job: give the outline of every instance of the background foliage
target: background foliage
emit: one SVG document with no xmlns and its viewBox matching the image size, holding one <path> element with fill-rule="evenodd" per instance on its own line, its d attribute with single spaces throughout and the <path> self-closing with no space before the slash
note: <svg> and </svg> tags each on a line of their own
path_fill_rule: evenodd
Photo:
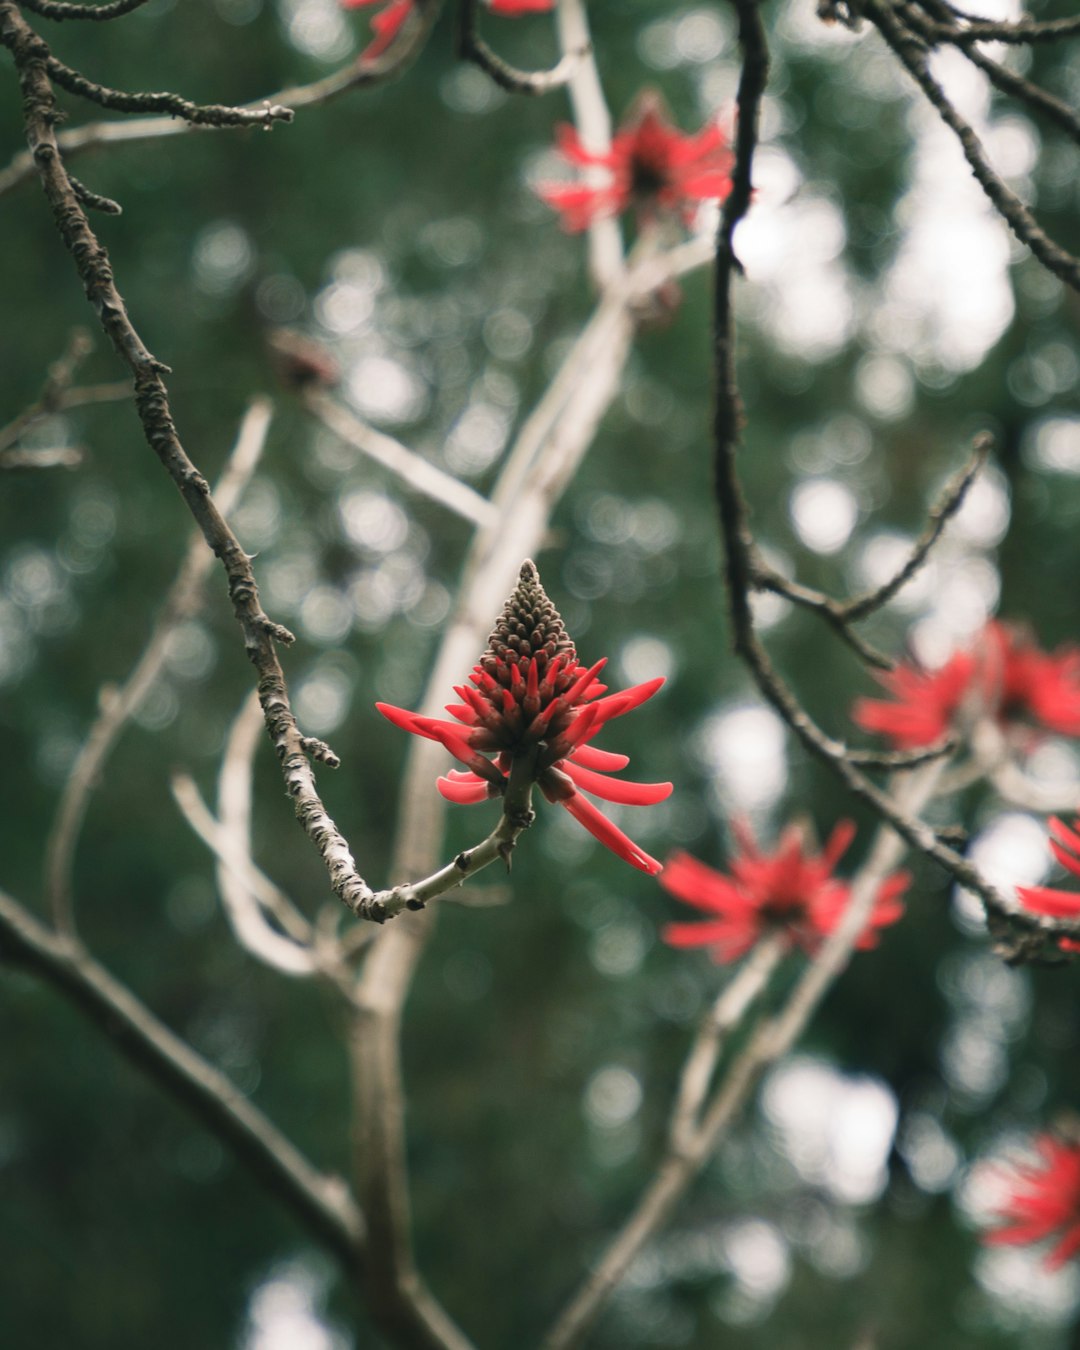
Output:
<svg viewBox="0 0 1080 1350">
<path fill-rule="evenodd" d="M 870 628 L 891 649 L 917 619 L 924 653 L 943 652 L 993 605 L 1032 623 L 1047 647 L 1075 634 L 1080 454 L 1074 301 L 992 226 L 878 43 L 820 25 L 808 0 L 766 6 L 775 59 L 757 203 L 743 230 L 741 369 L 749 416 L 743 468 L 759 534 L 812 585 L 866 579 L 897 535 L 908 535 L 977 427 L 994 429 L 1000 452 L 984 487 L 927 575 Z M 417 65 L 393 85 L 354 94 L 273 131 L 191 134 L 87 157 L 78 172 L 125 211 L 98 225 L 137 325 L 170 367 L 178 426 L 198 465 L 213 477 L 252 393 L 275 388 L 261 333 L 268 322 L 303 326 L 335 346 L 357 408 L 479 488 L 590 305 L 581 249 L 530 194 L 564 98 L 509 99 L 455 59 L 447 17 Z M 797 1060 L 784 1065 L 604 1319 L 596 1344 L 625 1347 L 1063 1347 L 1080 1293 L 1073 1271 L 1048 1278 L 1026 1254 L 981 1256 L 962 1203 L 965 1164 L 991 1144 L 1077 1103 L 1067 1067 L 1080 1031 L 1071 971 L 1009 971 L 995 960 L 938 873 L 919 865 L 906 919 L 834 992 Z M 657 1152 L 689 1025 L 721 978 L 705 957 L 662 948 L 655 932 L 672 910 L 662 892 L 548 810 L 516 855 L 512 904 L 482 909 L 445 905 L 409 1006 L 405 1045 L 419 1257 L 446 1306 L 493 1347 L 532 1340 L 641 1185 Z M 208 1135 L 150 1088 L 46 988 L 6 970 L 0 1002 L 0 1289 L 6 1345 L 374 1347 L 379 1340 L 337 1288 L 335 1271 Z M 751 810 L 765 835 L 792 813 L 808 812 L 823 833 L 850 805 L 758 707 L 727 649 L 710 487 L 708 281 L 689 277 L 678 313 L 641 339 L 622 392 L 538 562 L 585 659 L 611 654 L 620 683 L 669 672 L 666 690 L 619 738 L 643 778 L 672 778 L 676 796 L 629 827 L 653 853 L 678 844 L 719 866 L 732 809 Z M 171 802 L 168 770 L 182 766 L 211 791 L 225 730 L 251 682 L 217 576 L 202 615 L 176 639 L 167 674 L 114 754 L 79 846 L 80 921 L 99 955 L 327 1167 L 347 1167 L 348 1106 L 341 1029 L 318 991 L 261 969 L 236 948 L 218 907 L 209 859 Z M 466 527 L 328 436 L 279 388 L 267 457 L 236 518 L 273 614 L 300 634 L 285 661 L 305 730 L 329 738 L 345 766 L 321 785 L 367 876 L 385 879 L 404 738 L 372 712 L 374 700 L 415 701 L 459 565 Z M 42 845 L 64 776 L 105 685 L 122 677 L 140 651 L 191 527 L 125 403 L 57 418 L 34 434 L 90 448 L 77 471 L 4 475 L 0 497 L 0 712 L 8 769 L 0 778 L 4 884 L 27 899 L 39 893 Z M 364 17 L 341 17 L 328 0 L 156 0 L 121 23 L 58 30 L 56 53 L 106 83 L 237 102 L 319 74 L 364 41 Z M 660 87 L 684 128 L 731 100 L 736 62 L 726 6 L 599 0 L 590 8 L 601 72 L 616 111 L 646 82 Z M 86 305 L 33 183 L 5 199 L 3 414 L 29 403 Z M 1077 149 L 997 102 L 983 106 L 999 151 L 1065 247 L 1077 247 Z M 837 735 L 866 676 L 814 621 L 774 603 L 770 639 L 777 661 Z M 327 889 L 267 752 L 259 761 L 258 857 L 312 913 Z M 546 22 L 486 23 L 508 58 L 537 67 L 555 54 Z M 1043 847 L 1035 825 L 995 817 L 972 795 L 965 821 L 1008 851 Z M 1044 84 L 1076 93 L 1076 57 L 1051 46 L 1034 54 Z M 19 149 L 16 87 L 9 71 L 0 91 L 9 154 Z M 452 812 L 450 849 L 475 841 L 477 815 Z M 117 379 L 116 361 L 99 343 L 86 379 Z M 1063 774 L 1077 769 L 1066 747 L 1047 746 Z"/>
</svg>

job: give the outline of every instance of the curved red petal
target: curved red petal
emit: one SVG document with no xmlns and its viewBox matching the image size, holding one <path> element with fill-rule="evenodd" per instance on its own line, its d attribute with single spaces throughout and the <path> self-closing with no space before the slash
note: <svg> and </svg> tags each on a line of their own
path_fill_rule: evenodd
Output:
<svg viewBox="0 0 1080 1350">
<path fill-rule="evenodd" d="M 654 876 L 662 871 L 662 864 L 642 850 L 580 793 L 576 793 L 562 804 L 593 836 L 618 856 L 632 865 Z"/>
<path fill-rule="evenodd" d="M 612 772 L 621 770 L 629 765 L 630 761 L 628 756 L 602 750 L 589 745 L 578 746 L 569 758 L 572 762 L 585 768 L 605 772 Z"/>
<path fill-rule="evenodd" d="M 600 774 L 574 763 L 572 759 L 559 761 L 558 767 L 562 769 L 578 787 L 604 800 L 619 804 L 636 805 L 653 805 L 667 799 L 671 794 L 673 787 L 672 783 L 644 784 L 614 779 L 604 774 Z"/>
<path fill-rule="evenodd" d="M 1080 893 L 1045 887 L 1017 887 L 1017 894 L 1022 904 L 1032 912 L 1055 918 L 1075 918 L 1080 916 Z"/>
<path fill-rule="evenodd" d="M 459 780 L 452 780 L 447 777 L 439 777 L 436 781 L 436 785 L 439 792 L 446 800 L 456 804 L 476 804 L 488 799 L 487 785 L 479 780 L 475 783 L 466 783 Z"/>
</svg>

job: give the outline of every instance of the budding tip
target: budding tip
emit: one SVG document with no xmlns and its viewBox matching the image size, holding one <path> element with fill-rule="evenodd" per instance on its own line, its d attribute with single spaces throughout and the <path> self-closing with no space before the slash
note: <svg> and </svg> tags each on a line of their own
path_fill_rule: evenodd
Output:
<svg viewBox="0 0 1080 1350">
<path fill-rule="evenodd" d="M 533 581 L 539 579 L 538 569 L 535 563 L 530 559 L 525 559 L 522 564 L 519 575 L 519 580 L 524 581 Z"/>
</svg>

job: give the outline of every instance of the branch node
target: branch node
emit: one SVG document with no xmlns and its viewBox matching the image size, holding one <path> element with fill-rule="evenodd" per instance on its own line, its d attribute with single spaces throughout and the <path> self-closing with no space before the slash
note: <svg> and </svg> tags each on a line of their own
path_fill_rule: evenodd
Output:
<svg viewBox="0 0 1080 1350">
<path fill-rule="evenodd" d="M 286 646 L 292 645 L 296 640 L 295 635 L 284 626 L 272 620 L 266 614 L 261 614 L 256 621 L 258 625 L 273 641 Z"/>
<path fill-rule="evenodd" d="M 326 764 L 330 768 L 339 768 L 341 763 L 340 758 L 325 742 L 317 738 L 306 736 L 301 738 L 301 745 L 306 754 L 315 761 Z"/>
</svg>

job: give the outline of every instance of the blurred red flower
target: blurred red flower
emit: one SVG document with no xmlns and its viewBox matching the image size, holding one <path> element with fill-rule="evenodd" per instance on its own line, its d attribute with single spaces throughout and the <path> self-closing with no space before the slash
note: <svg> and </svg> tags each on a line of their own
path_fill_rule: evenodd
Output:
<svg viewBox="0 0 1080 1350">
<path fill-rule="evenodd" d="M 732 823 L 738 849 L 727 876 L 680 852 L 667 861 L 660 884 L 678 899 L 711 915 L 705 922 L 667 924 L 662 933 L 663 941 L 675 947 L 707 946 L 718 964 L 739 959 L 764 937 L 777 932 L 812 952 L 840 922 L 850 900 L 850 886 L 834 877 L 832 872 L 854 836 L 854 826 L 849 820 L 838 823 L 821 855 L 811 849 L 804 826 L 789 824 L 772 854 L 762 852 L 745 821 Z M 903 912 L 899 898 L 911 880 L 906 872 L 895 872 L 882 883 L 857 946 L 862 949 L 876 946 L 878 929 L 896 922 Z"/>
<path fill-rule="evenodd" d="M 1021 887 L 1016 888 L 1021 903 L 1029 910 L 1052 918 L 1073 919 L 1080 917 L 1080 893 L 1048 887 Z M 1070 829 L 1057 817 L 1050 819 L 1050 847 L 1056 859 L 1071 873 L 1080 876 L 1080 835 L 1075 827 L 1080 827 L 1080 818 L 1074 821 L 1074 828 Z M 1080 943 L 1062 936 L 1058 941 L 1059 949 L 1071 952 L 1080 951 Z"/>
<path fill-rule="evenodd" d="M 1012 1188 L 998 1210 L 1002 1225 L 987 1233 L 984 1240 L 990 1244 L 1029 1244 L 1049 1238 L 1057 1239 L 1045 1258 L 1049 1268 L 1058 1268 L 1080 1249 L 1080 1143 L 1068 1141 L 1048 1133 L 1034 1137 L 1031 1144 L 1039 1159 L 1036 1163 L 1016 1163 L 1006 1177 Z"/>
<path fill-rule="evenodd" d="M 373 60 L 383 54 L 391 44 L 414 9 L 414 0 L 362 0 L 338 0 L 343 9 L 351 9 L 362 8 L 381 3 L 385 7 L 371 19 L 371 30 L 374 35 L 373 39 L 361 54 L 361 60 Z"/>
<path fill-rule="evenodd" d="M 374 36 L 372 41 L 361 54 L 361 60 L 373 60 L 385 52 L 415 8 L 415 0 L 366 0 L 338 0 L 343 9 L 361 8 L 381 3 L 386 7 L 371 19 L 371 28 Z M 554 0 L 485 0 L 493 13 L 505 16 L 515 16 L 531 13 L 548 12 L 553 8 Z"/>
<path fill-rule="evenodd" d="M 596 218 L 615 215 L 633 206 L 642 220 L 660 211 L 680 214 L 686 222 L 702 200 L 726 198 L 732 187 L 730 172 L 735 161 L 723 131 L 714 121 L 694 135 L 683 134 L 671 122 L 661 96 L 652 90 L 641 93 L 613 138 L 610 150 L 602 155 L 588 151 L 571 125 L 562 125 L 557 132 L 557 149 L 570 163 L 582 168 L 599 168 L 607 171 L 610 180 L 601 184 L 543 184 L 538 189 L 538 196 L 561 214 L 563 227 L 572 232 L 582 232 Z"/>
<path fill-rule="evenodd" d="M 637 846 L 583 794 L 616 803 L 649 806 L 669 797 L 672 784 L 640 784 L 609 776 L 629 763 L 628 757 L 597 749 L 588 744 L 609 721 L 632 710 L 651 697 L 664 682 L 661 677 L 602 698 L 607 688 L 595 679 L 607 660 L 583 668 L 559 614 L 543 589 L 534 563 L 524 562 L 519 581 L 489 639 L 488 648 L 469 677 L 471 684 L 454 687 L 462 703 L 446 707 L 455 722 L 433 719 L 383 703 L 375 705 L 396 727 L 441 742 L 468 771 L 453 770 L 436 781 L 439 792 L 449 801 L 467 805 L 502 796 L 515 760 L 526 755 L 533 757 L 532 777 L 548 801 L 560 803 L 605 846 L 634 866 L 653 874 L 661 871 L 661 864 Z"/>
<path fill-rule="evenodd" d="M 860 698 L 853 708 L 853 720 L 866 731 L 888 736 L 898 749 L 912 749 L 933 744 L 980 716 L 992 717 L 1005 726 L 1034 725 L 1046 731 L 1073 736 L 1080 735 L 1080 648 L 1064 647 L 1053 653 L 1044 653 L 1024 631 L 997 621 L 986 624 L 971 647 L 957 652 L 940 669 L 928 671 L 913 663 L 900 663 L 893 671 L 876 676 L 891 696 L 891 700 Z"/>
</svg>

